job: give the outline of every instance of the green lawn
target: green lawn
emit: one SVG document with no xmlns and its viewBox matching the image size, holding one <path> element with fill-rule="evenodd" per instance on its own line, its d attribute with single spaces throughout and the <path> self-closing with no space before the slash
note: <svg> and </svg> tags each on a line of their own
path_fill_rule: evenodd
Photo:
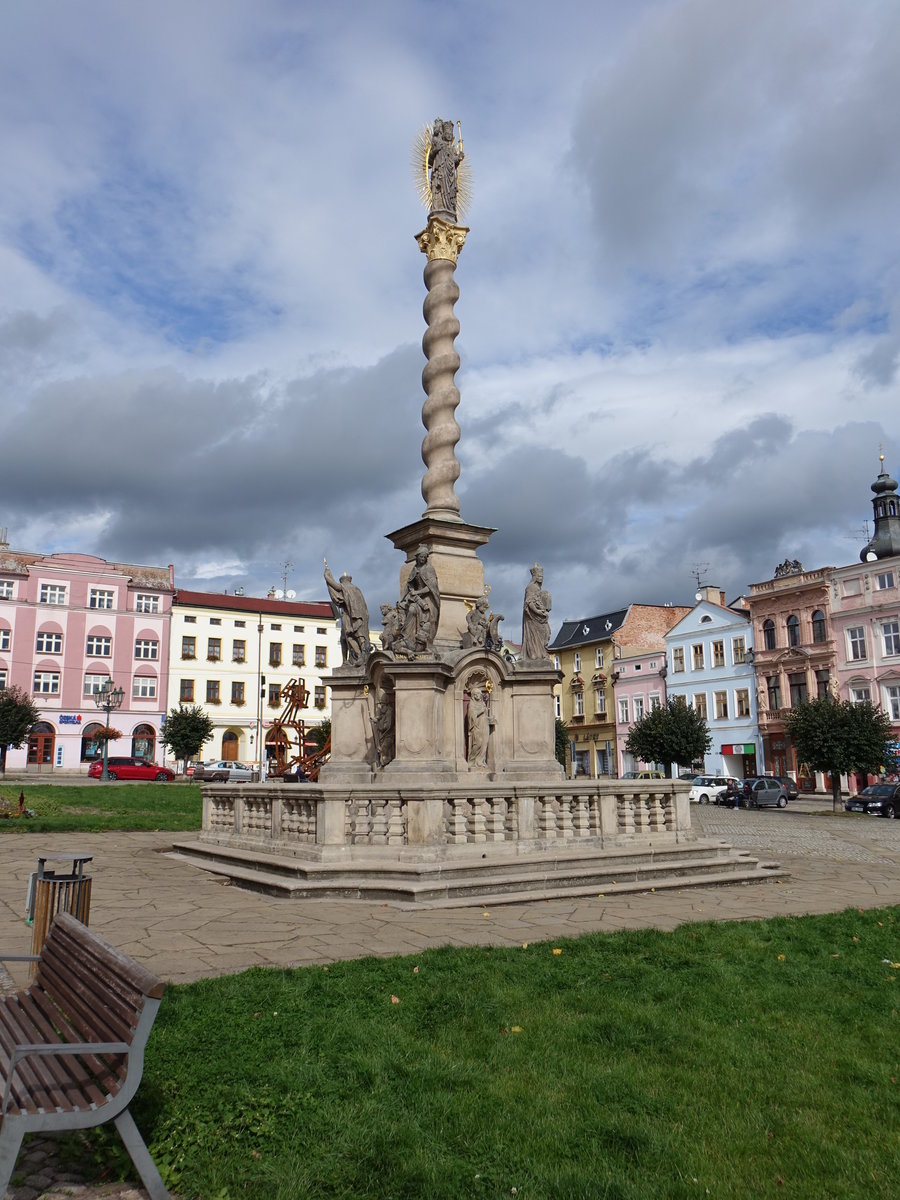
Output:
<svg viewBox="0 0 900 1200">
<path fill-rule="evenodd" d="M 135 1113 L 162 1171 L 181 1197 L 213 1200 L 372 1197 L 410 1200 L 516 1196 L 521 1200 L 656 1200 L 671 1197 L 894 1198 L 900 1185 L 900 908 L 763 922 L 689 925 L 670 933 L 639 931 L 501 949 L 442 949 L 404 958 L 360 960 L 292 971 L 254 969 L 235 976 L 168 989 L 153 1034 Z M 109 1164 L 112 1143 L 105 1136 L 97 1158 Z"/>
<path fill-rule="evenodd" d="M 200 829 L 202 808 L 200 786 L 185 782 L 157 783 L 96 782 L 72 786 L 35 783 L 0 782 L 0 796 L 17 815 L 19 792 L 24 791 L 26 807 L 35 813 L 34 818 L 0 818 L 0 834 L 19 832 L 99 832 L 107 830 L 156 831 L 181 832 Z"/>
</svg>

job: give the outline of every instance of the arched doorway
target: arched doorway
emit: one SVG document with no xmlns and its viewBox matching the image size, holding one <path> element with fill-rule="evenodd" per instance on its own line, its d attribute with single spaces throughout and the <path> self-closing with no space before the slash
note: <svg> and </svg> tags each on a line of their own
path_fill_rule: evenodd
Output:
<svg viewBox="0 0 900 1200">
<path fill-rule="evenodd" d="M 155 730 L 150 724 L 141 724 L 135 727 L 132 737 L 132 756 L 144 758 L 151 762 L 155 761 L 155 751 L 156 735 Z"/>
<path fill-rule="evenodd" d="M 80 761 L 90 763 L 102 757 L 102 742 L 95 737 L 96 733 L 105 727 L 102 723 L 92 722 L 83 727 L 81 745 Z"/>
<path fill-rule="evenodd" d="M 55 732 L 52 726 L 46 722 L 38 722 L 33 726 L 28 739 L 28 752 L 27 761 L 29 766 L 35 766 L 52 765 L 55 740 Z"/>
<path fill-rule="evenodd" d="M 238 760 L 239 737 L 233 730 L 228 730 L 223 733 L 222 742 L 222 760 L 234 762 Z"/>
</svg>

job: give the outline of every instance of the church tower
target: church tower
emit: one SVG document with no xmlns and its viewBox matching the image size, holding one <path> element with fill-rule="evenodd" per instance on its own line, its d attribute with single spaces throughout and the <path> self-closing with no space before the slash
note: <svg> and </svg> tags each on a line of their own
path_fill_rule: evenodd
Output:
<svg viewBox="0 0 900 1200">
<path fill-rule="evenodd" d="M 880 458 L 881 470 L 871 489 L 874 494 L 873 507 L 875 529 L 873 537 L 860 553 L 860 560 L 864 562 L 878 560 L 900 554 L 900 501 L 897 494 L 898 484 L 884 469 L 884 454 Z"/>
</svg>

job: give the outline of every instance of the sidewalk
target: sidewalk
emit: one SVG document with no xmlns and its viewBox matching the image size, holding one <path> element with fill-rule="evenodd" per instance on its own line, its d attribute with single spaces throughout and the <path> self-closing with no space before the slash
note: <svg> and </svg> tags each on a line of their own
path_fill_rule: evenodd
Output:
<svg viewBox="0 0 900 1200">
<path fill-rule="evenodd" d="M 10 953 L 30 953 L 31 932 L 24 922 L 25 891 L 39 854 L 77 850 L 94 855 L 91 927 L 165 979 L 181 983 L 258 966 L 288 967 L 361 957 L 416 953 L 434 945 L 509 945 L 645 926 L 669 930 L 687 921 L 746 919 L 900 905 L 900 823 L 831 811 L 831 797 L 803 797 L 785 810 L 744 810 L 692 805 L 692 816 L 699 836 L 719 839 L 790 868 L 790 878 L 761 884 L 690 888 L 657 893 L 615 895 L 614 887 L 595 897 L 467 909 L 423 911 L 357 901 L 288 901 L 242 890 L 166 856 L 175 835 L 157 833 L 81 835 L 0 834 L 0 949 Z M 27 1169 L 32 1182 L 8 1192 L 10 1200 L 61 1200 L 64 1195 L 51 1151 L 33 1147 L 37 1158 Z M 76 1193 L 83 1200 L 135 1200 L 140 1190 L 91 1188 Z M 26 969 L 10 963 L 15 980 L 23 984 Z"/>
</svg>

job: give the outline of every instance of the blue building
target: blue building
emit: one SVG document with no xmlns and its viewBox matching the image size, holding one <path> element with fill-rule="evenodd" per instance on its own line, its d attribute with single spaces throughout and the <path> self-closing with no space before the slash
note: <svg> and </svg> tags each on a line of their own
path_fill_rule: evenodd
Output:
<svg viewBox="0 0 900 1200">
<path fill-rule="evenodd" d="M 752 627 L 749 612 L 741 607 L 726 605 L 724 592 L 712 587 L 701 587 L 697 594 L 697 604 L 665 636 L 667 664 L 666 698 L 681 697 L 707 720 L 713 744 L 704 761 L 692 764 L 703 773 L 750 777 L 762 770 L 763 762 L 757 719 L 756 679 L 753 663 Z"/>
</svg>

